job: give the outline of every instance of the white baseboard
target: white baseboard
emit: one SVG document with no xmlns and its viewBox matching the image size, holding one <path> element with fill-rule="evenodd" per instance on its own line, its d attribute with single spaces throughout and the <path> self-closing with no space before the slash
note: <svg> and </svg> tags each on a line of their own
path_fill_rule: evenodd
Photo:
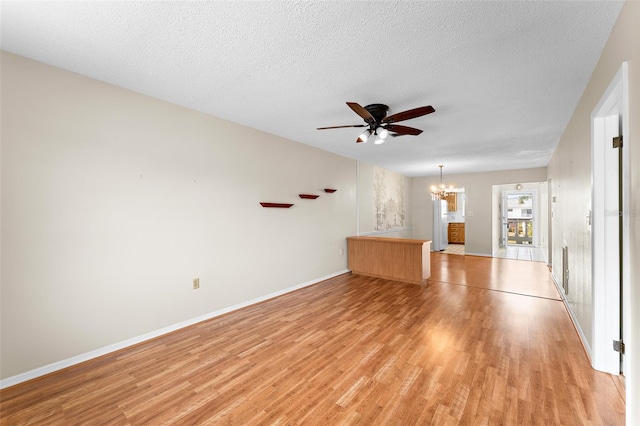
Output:
<svg viewBox="0 0 640 426">
<path fill-rule="evenodd" d="M 253 299 L 172 325 L 104 347 L 38 368 L 33 370 L 0 380 L 0 389 L 7 388 L 72 366 L 140 343 L 224 314 L 303 288 L 340 275 L 351 272 L 347 269 L 331 274 L 285 289 Z"/>
<path fill-rule="evenodd" d="M 592 355 L 592 350 L 584 333 L 577 319 L 573 310 L 567 300 L 561 285 L 559 284 L 559 280 L 553 272 L 550 272 L 551 276 L 554 283 L 567 311 L 569 314 L 574 326 L 577 331 L 582 344 L 589 359 L 590 364 L 594 363 L 593 362 Z"/>
</svg>

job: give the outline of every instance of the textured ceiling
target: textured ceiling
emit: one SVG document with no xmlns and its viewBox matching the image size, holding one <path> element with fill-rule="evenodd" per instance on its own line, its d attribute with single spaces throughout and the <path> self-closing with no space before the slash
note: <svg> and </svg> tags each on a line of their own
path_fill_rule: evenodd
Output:
<svg viewBox="0 0 640 426">
<path fill-rule="evenodd" d="M 1 49 L 180 105 L 411 176 L 438 175 L 438 164 L 445 164 L 445 174 L 524 168 L 545 166 L 588 81 L 621 8 L 621 1 L 500 2 L 404 1 L 219 1 L 211 2 L 1 2 Z M 392 113 L 432 104 L 436 113 L 400 123 L 425 130 L 421 135 L 390 138 L 382 145 L 354 143 L 361 129 L 314 130 L 321 126 L 361 124 L 362 120 L 344 102 L 386 103 Z"/>
</svg>

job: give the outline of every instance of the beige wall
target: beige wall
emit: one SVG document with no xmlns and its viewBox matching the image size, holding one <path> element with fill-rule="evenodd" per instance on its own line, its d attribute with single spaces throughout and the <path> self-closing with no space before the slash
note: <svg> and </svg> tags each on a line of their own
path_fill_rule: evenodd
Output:
<svg viewBox="0 0 640 426">
<path fill-rule="evenodd" d="M 561 247 L 564 242 L 569 246 L 569 262 L 574 272 L 571 276 L 572 290 L 568 297 L 568 302 L 585 337 L 591 346 L 592 327 L 591 238 L 590 227 L 586 219 L 591 203 L 591 114 L 624 61 L 631 61 L 629 67 L 630 120 L 629 134 L 625 136 L 625 151 L 630 159 L 629 233 L 630 243 L 629 256 L 631 263 L 630 315 L 629 322 L 632 326 L 627 344 L 627 424 L 640 424 L 640 405 L 631 403 L 640 397 L 640 344 L 640 280 L 640 265 L 637 261 L 640 257 L 640 185 L 640 101 L 640 2 L 627 0 L 588 84 L 563 134 L 548 166 L 548 174 L 552 181 L 551 197 L 556 196 L 552 221 L 554 264 L 561 265 Z"/>
<path fill-rule="evenodd" d="M 2 159 L 2 197 L 1 370 L 3 379 L 83 354 L 103 347 L 344 271 L 347 266 L 345 237 L 356 234 L 356 165 L 355 161 L 9 54 L 2 52 Z M 296 203 L 291 209 L 266 209 L 259 206 L 260 201 Z M 297 193 L 322 194 L 317 200 L 301 200 Z M 200 277 L 200 290 L 191 289 L 194 277 Z M 326 186 L 339 189 L 334 195 L 321 192 Z"/>
<path fill-rule="evenodd" d="M 443 182 L 447 185 L 465 188 L 466 201 L 465 218 L 465 252 L 471 254 L 492 256 L 492 235 L 493 218 L 492 214 L 493 196 L 493 185 L 546 181 L 546 168 L 536 168 L 531 169 L 449 175 L 443 175 Z M 439 175 L 426 177 L 414 178 L 412 184 L 412 211 L 413 237 L 421 239 L 432 239 L 433 224 L 432 202 L 430 189 L 432 185 L 438 185 L 440 181 Z"/>
</svg>

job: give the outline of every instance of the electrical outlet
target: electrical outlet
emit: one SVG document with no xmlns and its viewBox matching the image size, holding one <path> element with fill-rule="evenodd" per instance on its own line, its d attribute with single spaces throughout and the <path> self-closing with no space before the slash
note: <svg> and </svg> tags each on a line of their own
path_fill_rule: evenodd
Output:
<svg viewBox="0 0 640 426">
<path fill-rule="evenodd" d="M 200 285 L 199 280 L 199 278 L 194 278 L 193 281 L 193 289 L 199 289 Z"/>
</svg>

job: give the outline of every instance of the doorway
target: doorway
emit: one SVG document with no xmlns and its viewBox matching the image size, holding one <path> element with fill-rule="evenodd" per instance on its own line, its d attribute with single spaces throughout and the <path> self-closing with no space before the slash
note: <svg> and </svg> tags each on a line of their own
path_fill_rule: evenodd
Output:
<svg viewBox="0 0 640 426">
<path fill-rule="evenodd" d="M 506 245 L 516 245 L 537 246 L 534 242 L 534 232 L 535 226 L 534 207 L 535 197 L 534 191 L 519 191 L 515 192 L 506 192 L 504 196 L 503 204 L 506 208 L 505 217 L 506 229 L 502 230 L 506 238 Z"/>
<path fill-rule="evenodd" d="M 549 217 L 548 210 L 548 182 L 528 182 L 497 185 L 493 185 L 492 219 L 492 257 L 547 262 Z"/>
<path fill-rule="evenodd" d="M 465 218 L 466 198 L 465 187 L 453 188 L 447 189 L 447 194 L 446 198 L 447 204 L 446 223 L 447 231 L 447 245 L 442 253 L 450 254 L 465 255 Z"/>
<path fill-rule="evenodd" d="M 613 350 L 613 341 L 624 342 L 628 313 L 628 301 L 630 266 L 628 255 L 629 249 L 629 238 L 626 230 L 629 224 L 628 206 L 629 182 L 629 164 L 624 152 L 624 135 L 628 133 L 628 65 L 624 62 L 592 114 L 592 209 L 589 217 L 592 227 L 591 235 L 592 257 L 592 281 L 593 335 L 592 364 L 595 369 L 616 375 L 625 373 L 625 355 Z"/>
</svg>

